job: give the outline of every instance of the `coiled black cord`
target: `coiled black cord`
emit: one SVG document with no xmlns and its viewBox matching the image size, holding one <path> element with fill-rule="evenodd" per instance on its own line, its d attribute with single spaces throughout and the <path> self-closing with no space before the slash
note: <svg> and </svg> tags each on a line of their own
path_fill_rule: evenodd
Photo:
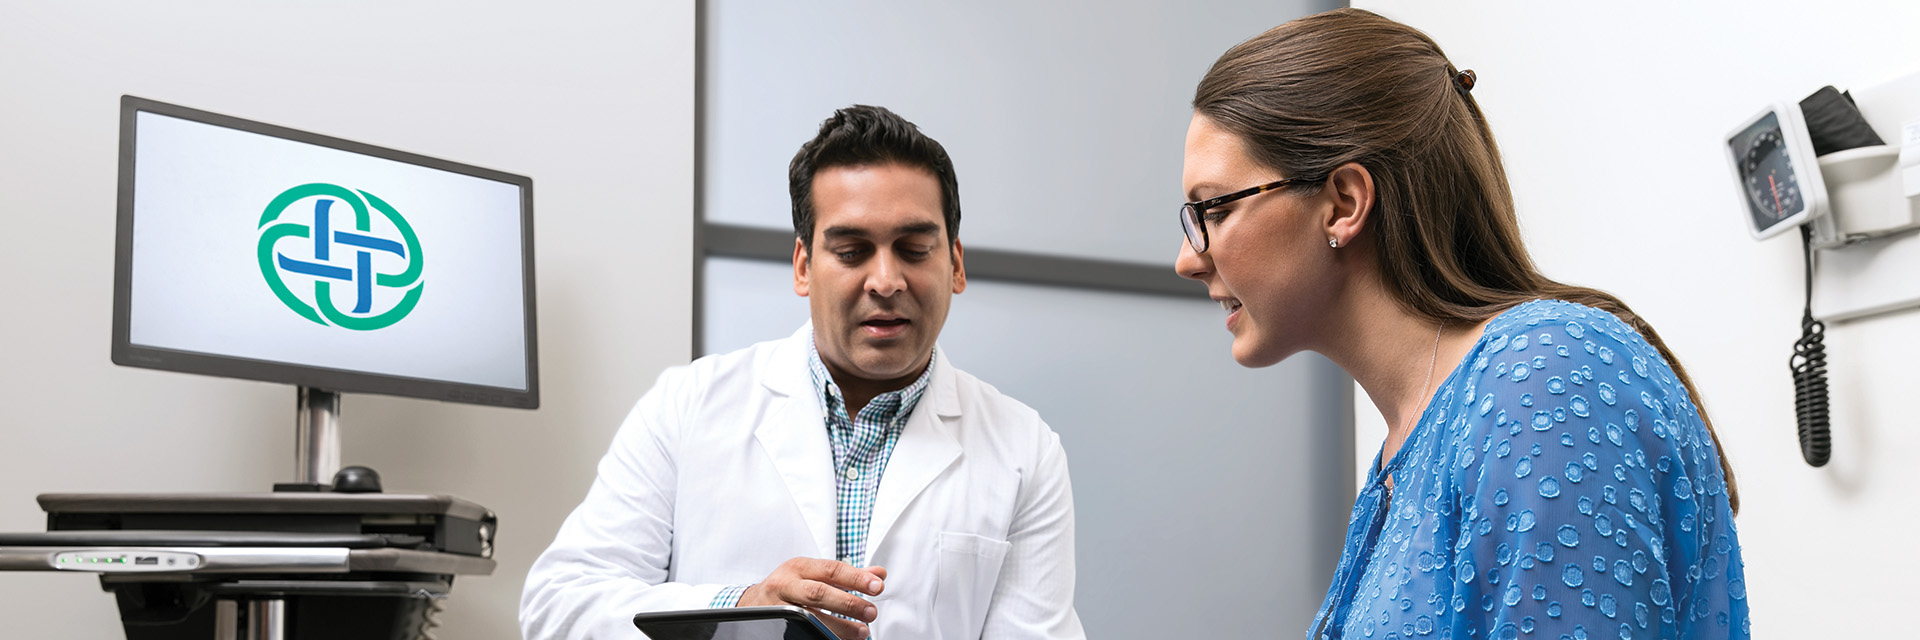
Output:
<svg viewBox="0 0 1920 640">
<path fill-rule="evenodd" d="M 445 595 L 437 596 L 423 596 L 429 601 L 426 609 L 421 616 L 421 624 L 418 629 L 417 640 L 437 640 L 437 636 L 434 630 L 439 627 L 438 617 L 444 610 Z"/>
<path fill-rule="evenodd" d="M 1801 232 L 1806 263 L 1806 283 L 1807 301 L 1802 320 L 1802 335 L 1794 344 L 1794 353 L 1789 362 L 1795 386 L 1795 399 L 1799 441 L 1805 461 L 1813 467 L 1825 466 L 1831 454 L 1826 356 L 1823 342 L 1825 325 L 1811 315 L 1811 293 L 1813 274 L 1813 261 L 1810 227 L 1802 224 Z"/>
</svg>

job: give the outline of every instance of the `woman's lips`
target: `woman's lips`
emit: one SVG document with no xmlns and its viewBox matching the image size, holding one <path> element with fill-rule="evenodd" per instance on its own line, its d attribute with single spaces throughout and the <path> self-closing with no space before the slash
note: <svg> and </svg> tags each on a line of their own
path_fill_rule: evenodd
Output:
<svg viewBox="0 0 1920 640">
<path fill-rule="evenodd" d="M 1229 298 L 1218 299 L 1224 310 L 1229 312 L 1226 322 L 1226 327 L 1230 332 L 1235 321 L 1240 317 L 1242 309 L 1242 304 L 1237 299 Z"/>
</svg>

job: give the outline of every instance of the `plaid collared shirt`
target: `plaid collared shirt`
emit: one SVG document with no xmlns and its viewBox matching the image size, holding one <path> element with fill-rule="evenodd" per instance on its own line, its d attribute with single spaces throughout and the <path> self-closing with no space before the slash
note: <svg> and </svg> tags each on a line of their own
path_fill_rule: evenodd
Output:
<svg viewBox="0 0 1920 640">
<path fill-rule="evenodd" d="M 837 559 L 857 567 L 865 566 L 869 524 L 880 481 L 901 432 L 929 384 L 932 368 L 932 358 L 920 377 L 906 387 L 876 396 L 855 416 L 849 416 L 844 397 L 810 339 L 808 365 L 813 385 L 823 400 L 825 425 L 832 445 L 836 474 Z M 714 608 L 733 607 L 749 585 L 733 585 L 719 591 L 710 606 Z"/>
</svg>

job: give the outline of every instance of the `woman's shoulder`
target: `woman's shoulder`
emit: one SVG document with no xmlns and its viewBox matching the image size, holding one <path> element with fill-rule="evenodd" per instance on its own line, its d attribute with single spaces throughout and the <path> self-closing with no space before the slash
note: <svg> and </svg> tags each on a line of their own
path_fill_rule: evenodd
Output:
<svg viewBox="0 0 1920 640">
<path fill-rule="evenodd" d="M 1467 431 L 1470 439 L 1484 442 L 1496 431 L 1503 437 L 1549 436 L 1575 448 L 1607 438 L 1617 442 L 1623 437 L 1612 430 L 1641 431 L 1642 422 L 1657 422 L 1657 437 L 1664 437 L 1676 420 L 1692 422 L 1693 404 L 1670 367 L 1636 330 L 1608 312 L 1579 304 L 1556 300 L 1536 300 L 1512 307 L 1489 323 L 1477 352 L 1464 365 L 1469 368 L 1460 402 L 1467 405 L 1454 429 Z"/>
<path fill-rule="evenodd" d="M 1517 305 L 1498 315 L 1487 325 L 1474 357 L 1468 363 L 1478 379 L 1507 378 L 1514 382 L 1525 382 L 1537 375 L 1546 374 L 1539 382 L 1551 380 L 1579 383 L 1599 376 L 1620 378 L 1617 384 L 1632 384 L 1634 377 L 1670 389 L 1678 382 L 1665 358 L 1637 330 L 1611 313 L 1581 304 L 1560 300 L 1540 299 Z"/>
<path fill-rule="evenodd" d="M 1455 506 L 1459 525 L 1440 541 L 1455 550 L 1456 575 L 1483 578 L 1491 599 L 1504 595 L 1508 613 L 1545 602 L 1549 613 L 1537 623 L 1558 635 L 1557 626 L 1573 624 L 1610 628 L 1622 622 L 1694 616 L 1677 623 L 1683 628 L 1705 628 L 1715 609 L 1745 621 L 1744 582 L 1724 481 L 1711 438 L 1674 373 L 1639 333 L 1610 313 L 1565 301 L 1541 300 L 1518 305 L 1490 322 L 1484 337 L 1442 439 L 1445 457 L 1430 465 L 1429 503 Z M 1528 548 L 1539 551 L 1531 560 L 1521 557 Z"/>
<path fill-rule="evenodd" d="M 1502 336 L 1508 340 L 1544 331 L 1550 345 L 1555 338 L 1562 338 L 1578 342 L 1598 339 L 1644 346 L 1645 340 L 1633 327 L 1607 311 L 1569 301 L 1553 299 L 1536 299 L 1512 307 L 1496 316 L 1485 330 L 1487 337 L 1496 341 Z"/>
<path fill-rule="evenodd" d="M 1509 309 L 1490 323 L 1469 368 L 1455 420 L 1448 425 L 1447 440 L 1477 451 L 1464 453 L 1459 461 L 1461 470 L 1493 463 L 1522 466 L 1490 477 L 1528 478 L 1527 467 L 1543 461 L 1556 470 L 1573 460 L 1596 472 L 1596 459 L 1615 459 L 1627 454 L 1639 466 L 1665 457 L 1679 459 L 1680 450 L 1699 445 L 1708 439 L 1689 394 L 1657 351 L 1626 323 L 1604 311 L 1564 301 L 1536 300 Z M 1527 451 L 1540 460 L 1507 459 L 1506 450 Z"/>
</svg>

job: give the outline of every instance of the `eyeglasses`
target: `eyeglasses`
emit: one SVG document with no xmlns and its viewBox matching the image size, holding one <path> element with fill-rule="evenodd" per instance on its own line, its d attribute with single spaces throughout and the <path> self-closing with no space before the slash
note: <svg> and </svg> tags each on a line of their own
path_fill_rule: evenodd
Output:
<svg viewBox="0 0 1920 640">
<path fill-rule="evenodd" d="M 1200 201 L 1185 203 L 1180 210 L 1180 220 L 1188 242 L 1194 249 L 1195 253 L 1204 253 L 1208 249 L 1209 241 L 1203 216 L 1208 209 L 1258 194 L 1312 181 L 1301 178 L 1290 178 L 1261 185 Z"/>
</svg>

